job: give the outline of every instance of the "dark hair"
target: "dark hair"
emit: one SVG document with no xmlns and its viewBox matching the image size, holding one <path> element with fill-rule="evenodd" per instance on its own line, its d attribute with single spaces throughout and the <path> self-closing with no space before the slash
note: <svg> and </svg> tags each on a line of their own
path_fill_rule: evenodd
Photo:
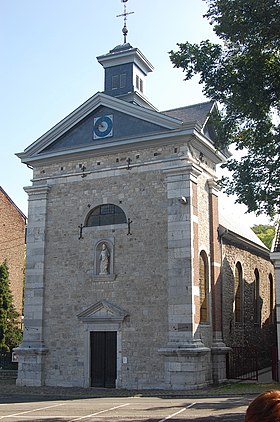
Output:
<svg viewBox="0 0 280 422">
<path fill-rule="evenodd" d="M 280 390 L 270 390 L 265 392 L 264 392 L 258 396 L 252 401 L 247 410 L 245 418 L 245 422 L 280 422 Z"/>
</svg>

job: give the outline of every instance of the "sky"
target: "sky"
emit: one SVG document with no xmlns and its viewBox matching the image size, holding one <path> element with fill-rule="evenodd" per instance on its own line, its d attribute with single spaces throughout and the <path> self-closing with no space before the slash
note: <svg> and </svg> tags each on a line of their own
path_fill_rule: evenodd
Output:
<svg viewBox="0 0 280 422">
<path fill-rule="evenodd" d="M 31 185 L 32 171 L 23 164 L 15 154 L 23 150 L 98 91 L 104 91 L 104 74 L 102 66 L 97 62 L 96 57 L 105 53 L 123 42 L 122 30 L 124 18 L 116 16 L 123 13 L 123 3 L 119 0 L 0 0 L 0 43 L 1 47 L 0 90 L 1 95 L 0 108 L 1 113 L 0 124 L 1 147 L 0 162 L 0 184 L 24 214 L 28 214 L 27 196 L 22 187 Z M 173 68 L 168 52 L 177 48 L 176 44 L 182 42 L 198 43 L 202 40 L 207 39 L 218 41 L 208 21 L 203 16 L 207 9 L 207 4 L 202 0 L 127 0 L 127 12 L 134 11 L 127 17 L 128 36 L 127 41 L 134 47 L 139 48 L 156 69 L 147 78 L 146 94 L 149 100 L 159 110 L 165 110 L 206 101 L 197 78 L 186 82 L 182 70 Z M 249 225 L 267 223 L 267 217 L 256 218 L 251 214 L 244 217 Z M 222 199 L 232 208 L 233 199 Z M 243 214 L 246 210 L 246 206 L 236 206 Z"/>
</svg>

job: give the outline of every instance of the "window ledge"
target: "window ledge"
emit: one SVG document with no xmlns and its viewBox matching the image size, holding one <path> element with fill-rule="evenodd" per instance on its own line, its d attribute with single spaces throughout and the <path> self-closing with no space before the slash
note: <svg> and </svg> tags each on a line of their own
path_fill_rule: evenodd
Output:
<svg viewBox="0 0 280 422">
<path fill-rule="evenodd" d="M 97 282 L 112 282 L 116 279 L 117 275 L 115 274 L 105 274 L 103 275 L 93 275 L 90 277 L 92 281 Z"/>
</svg>

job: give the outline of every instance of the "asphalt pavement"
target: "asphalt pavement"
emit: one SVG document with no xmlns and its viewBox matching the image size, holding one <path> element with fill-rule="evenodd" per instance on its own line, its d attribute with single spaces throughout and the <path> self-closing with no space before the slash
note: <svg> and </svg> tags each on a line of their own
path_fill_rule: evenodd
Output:
<svg viewBox="0 0 280 422">
<path fill-rule="evenodd" d="M 223 422 L 243 422 L 245 413 L 248 405 L 260 392 L 270 389 L 280 389 L 279 383 L 273 383 L 269 371 L 263 371 L 258 381 L 248 381 L 240 382 L 232 381 L 216 387 L 212 386 L 201 390 L 168 391 L 160 390 L 132 390 L 81 388 L 51 387 L 28 387 L 16 386 L 15 380 L 0 380 L 0 421 L 24 422 L 28 421 L 37 422 L 47 421 L 56 422 L 92 421 L 105 422 L 161 422 L 168 421 Z"/>
</svg>

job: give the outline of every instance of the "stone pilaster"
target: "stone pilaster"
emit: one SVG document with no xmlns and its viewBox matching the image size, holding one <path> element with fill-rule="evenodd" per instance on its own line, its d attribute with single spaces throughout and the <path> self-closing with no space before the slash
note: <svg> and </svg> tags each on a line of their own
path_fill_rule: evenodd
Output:
<svg viewBox="0 0 280 422">
<path fill-rule="evenodd" d="M 274 248 L 274 249 L 270 254 L 270 258 L 272 261 L 274 265 L 275 271 L 275 284 L 276 288 L 275 295 L 276 319 L 277 337 L 278 359 L 277 367 L 278 371 L 278 378 L 280 375 L 280 287 L 279 289 L 280 283 L 280 252 L 278 248 Z M 278 233 L 280 233 L 280 229 L 278 225 Z"/>
<path fill-rule="evenodd" d="M 212 370 L 213 382 L 216 384 L 226 380 L 226 354 L 229 352 L 230 348 L 226 347 L 223 341 L 222 328 L 222 295 L 221 256 L 221 247 L 218 236 L 219 219 L 218 204 L 218 191 L 216 183 L 213 179 L 208 181 L 209 189 L 209 207 L 210 213 L 209 217 L 210 227 L 210 244 L 211 266 L 211 281 L 212 303 L 212 314 L 213 336 L 213 340 L 211 349 L 212 355 Z"/>
<path fill-rule="evenodd" d="M 197 250 L 197 177 L 202 173 L 198 166 L 191 164 L 181 169 L 166 171 L 168 204 L 168 308 L 169 336 L 167 345 L 159 350 L 159 353 L 165 356 L 165 363 L 166 383 L 173 389 L 179 388 L 190 389 L 196 384 L 196 388 L 207 383 L 206 361 L 209 357 L 209 349 L 204 346 L 200 339 L 195 339 L 194 320 L 194 272 Z"/>
<path fill-rule="evenodd" d="M 44 384 L 44 357 L 47 351 L 44 342 L 43 320 L 44 304 L 44 276 L 45 254 L 45 231 L 46 223 L 48 186 L 40 187 L 32 186 L 25 189 L 29 196 L 29 204 L 27 234 L 26 268 L 25 287 L 24 298 L 25 296 L 24 309 L 24 330 L 23 341 L 19 347 L 14 350 L 18 356 L 19 366 L 17 384 L 19 385 L 40 386 Z"/>
</svg>

